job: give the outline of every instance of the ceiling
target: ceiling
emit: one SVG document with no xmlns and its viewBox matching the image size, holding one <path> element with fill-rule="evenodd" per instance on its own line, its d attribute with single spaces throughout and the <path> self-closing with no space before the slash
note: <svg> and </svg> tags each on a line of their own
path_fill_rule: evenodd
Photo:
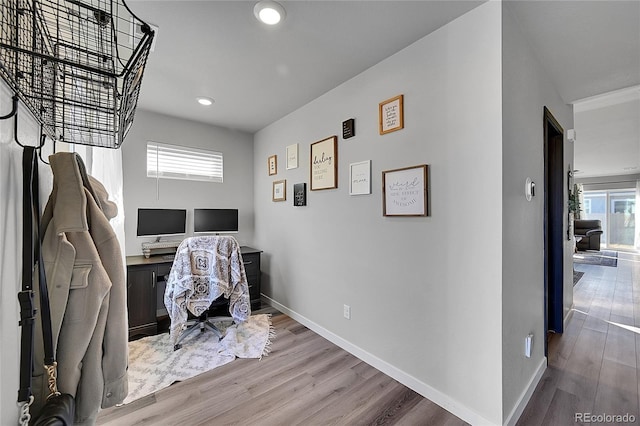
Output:
<svg viewBox="0 0 640 426">
<path fill-rule="evenodd" d="M 253 133 L 274 122 L 482 3 L 478 1 L 443 0 L 381 1 L 280 1 L 288 14 L 279 26 L 269 27 L 257 21 L 253 14 L 254 1 L 177 1 L 127 0 L 136 15 L 158 28 L 155 47 L 148 60 L 138 108 Z M 640 85 L 640 1 L 552 0 L 510 0 L 507 5 L 566 103 L 570 103 L 617 90 Z M 216 100 L 211 107 L 202 107 L 195 102 L 197 96 L 206 96 Z M 640 140 L 636 137 L 637 149 L 636 161 L 640 163 Z M 576 165 L 580 144 L 576 141 Z"/>
</svg>

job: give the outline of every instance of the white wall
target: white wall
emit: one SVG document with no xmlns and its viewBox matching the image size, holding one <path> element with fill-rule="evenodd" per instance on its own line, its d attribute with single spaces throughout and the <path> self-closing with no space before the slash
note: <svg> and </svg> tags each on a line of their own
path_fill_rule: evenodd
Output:
<svg viewBox="0 0 640 426">
<path fill-rule="evenodd" d="M 521 32 L 506 2 L 503 17 L 503 85 L 502 89 L 503 105 L 503 264 L 502 321 L 503 333 L 503 412 L 506 422 L 516 421 L 528 399 L 527 393 L 532 391 L 546 366 L 544 351 L 544 193 L 544 144 L 543 107 L 547 106 L 564 129 L 572 128 L 572 110 L 560 98 Z M 565 316 L 570 307 L 572 298 L 572 242 L 565 239 Z M 525 179 L 530 176 L 536 184 L 536 196 L 529 203 L 525 197 Z M 524 338 L 530 333 L 535 333 L 532 358 L 524 357 Z M 565 163 L 572 163 L 573 151 L 566 142 Z"/>
<path fill-rule="evenodd" d="M 575 116 L 576 146 L 575 167 L 580 170 L 578 177 L 612 176 L 630 173 L 637 173 L 640 169 L 640 87 L 637 86 L 579 102 L 574 105 Z"/>
<path fill-rule="evenodd" d="M 141 254 L 141 243 L 154 240 L 151 238 L 136 237 L 137 215 L 137 208 L 187 208 L 187 230 L 190 235 L 193 229 L 193 208 L 239 208 L 239 233 L 235 235 L 241 245 L 250 245 L 253 241 L 254 224 L 253 203 L 253 180 L 254 176 L 253 139 L 251 134 L 167 116 L 147 111 L 138 110 L 132 127 L 122 148 L 123 161 L 126 247 L 126 255 Z M 224 183 L 197 182 L 169 179 L 155 179 L 146 177 L 146 141 L 150 141 L 201 148 L 222 152 L 224 156 Z"/>
<path fill-rule="evenodd" d="M 502 420 L 502 284 L 502 179 L 501 6 L 496 2 L 486 3 L 255 134 L 255 177 L 256 247 L 263 250 L 263 292 L 296 318 L 473 424 L 500 424 Z M 425 163 L 430 165 L 430 218 L 386 218 L 382 216 L 381 171 Z M 290 195 L 294 183 L 309 182 L 309 144 L 341 132 L 341 122 L 354 117 L 357 137 L 338 141 L 338 189 L 309 192 L 307 207 L 293 207 Z M 399 94 L 405 95 L 405 129 L 382 136 L 378 135 L 378 103 Z M 372 159 L 372 195 L 348 196 L 349 163 Z M 288 171 L 282 166 L 287 144 L 299 143 L 300 168 Z M 271 202 L 272 181 L 287 179 L 287 202 Z M 280 165 L 277 176 L 267 176 L 267 157 L 277 153 Z M 351 305 L 352 320 L 343 319 L 343 304 Z"/>
<path fill-rule="evenodd" d="M 17 401 L 19 382 L 20 328 L 18 324 L 20 311 L 17 294 L 21 289 L 22 241 L 22 149 L 14 141 L 14 119 L 0 120 L 0 298 L 0 339 L 1 343 L 0 358 L 0 425 L 16 424 L 18 417 Z M 25 145 L 37 145 L 39 138 L 39 126 L 27 110 L 19 102 L 18 140 Z M 53 182 L 50 168 L 39 162 L 41 209 L 45 204 Z M 0 80 L 0 115 L 7 115 L 11 110 L 13 93 L 4 82 Z M 50 146 L 46 145 L 44 159 Z"/>
</svg>

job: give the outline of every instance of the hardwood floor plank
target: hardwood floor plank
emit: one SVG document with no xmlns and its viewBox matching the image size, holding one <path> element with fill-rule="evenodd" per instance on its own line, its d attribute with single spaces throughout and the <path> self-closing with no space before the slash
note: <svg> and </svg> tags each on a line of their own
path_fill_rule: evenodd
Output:
<svg viewBox="0 0 640 426">
<path fill-rule="evenodd" d="M 412 409 L 401 417 L 397 419 L 396 426 L 429 426 L 433 425 L 444 426 L 464 426 L 469 424 L 452 415 L 441 407 L 434 403 L 426 399 L 422 399 L 419 403 L 415 405 Z"/>
<path fill-rule="evenodd" d="M 273 413 L 269 417 L 269 422 L 275 425 L 290 425 L 305 424 L 306 418 L 322 410 L 333 410 L 335 400 L 347 394 L 354 385 L 364 380 L 350 369 L 346 371 L 341 370 L 339 374 L 335 374 L 331 379 L 325 380 L 316 385 L 313 390 L 313 401 L 309 400 L 308 396 L 304 395 L 296 395 L 287 402 L 286 408 Z"/>
<path fill-rule="evenodd" d="M 552 402 L 545 414 L 542 424 L 546 426 L 566 426 L 572 424 L 583 424 L 575 421 L 577 412 L 584 412 L 580 406 L 579 401 L 579 397 L 561 389 L 556 389 L 553 395 Z"/>
<path fill-rule="evenodd" d="M 398 383 L 396 391 L 386 393 L 383 398 L 379 399 L 376 404 L 377 408 L 374 410 L 367 410 L 359 420 L 364 424 L 369 425 L 394 425 L 409 411 L 419 403 L 423 399 L 419 394 L 399 384 Z"/>
<path fill-rule="evenodd" d="M 588 412 L 592 408 L 596 390 L 596 385 L 598 381 L 601 368 L 606 338 L 607 334 L 584 327 L 577 340 L 570 358 L 566 363 L 558 382 L 558 388 L 570 394 L 577 396 L 580 408 Z"/>
<path fill-rule="evenodd" d="M 212 416 L 210 412 L 201 414 L 200 418 L 194 418 L 190 419 L 189 424 L 196 425 L 208 425 L 217 424 L 226 425 L 231 424 L 254 425 L 259 425 L 270 424 L 268 420 L 271 414 L 278 412 L 292 399 L 298 394 L 307 394 L 313 390 L 314 384 L 313 378 L 309 375 L 303 372 L 262 394 L 253 397 L 250 405 L 238 405 L 220 414 Z"/>
<path fill-rule="evenodd" d="M 623 364 L 635 369 L 637 365 L 637 361 L 635 343 L 636 338 L 634 332 L 620 327 L 614 324 L 609 324 L 604 353 L 604 359 Z M 631 318 L 612 318 L 613 322 L 630 325 Z"/>
<path fill-rule="evenodd" d="M 564 368 L 572 353 L 581 331 L 587 316 L 581 312 L 574 312 L 570 322 L 565 329 L 565 332 L 561 335 L 553 335 L 549 341 L 548 350 L 548 364 L 557 368 Z"/>
<path fill-rule="evenodd" d="M 604 359 L 602 368 L 598 384 L 596 396 L 593 409 L 593 413 L 604 413 L 615 415 L 633 414 L 638 419 L 639 408 L 638 403 L 638 385 L 636 368 L 613 361 Z"/>
<path fill-rule="evenodd" d="M 368 410 L 377 409 L 375 403 L 382 395 L 390 390 L 394 390 L 395 381 L 379 371 L 371 378 L 367 380 L 358 380 L 350 389 L 348 393 L 333 394 L 329 399 L 331 400 L 330 409 L 321 410 L 301 420 L 299 424 L 324 425 L 339 425 L 358 424 L 360 418 L 366 414 Z"/>
<path fill-rule="evenodd" d="M 553 366 L 549 366 L 543 375 L 541 380 L 536 387 L 535 391 L 517 423 L 517 425 L 538 426 L 542 425 L 547 412 L 553 401 L 557 387 L 559 377 L 562 371 Z"/>
</svg>

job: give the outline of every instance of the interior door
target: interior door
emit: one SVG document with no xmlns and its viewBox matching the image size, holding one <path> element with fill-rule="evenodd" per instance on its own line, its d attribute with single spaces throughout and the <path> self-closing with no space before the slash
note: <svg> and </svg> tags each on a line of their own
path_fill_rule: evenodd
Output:
<svg viewBox="0 0 640 426">
<path fill-rule="evenodd" d="M 564 197 L 564 149 L 563 130 L 547 108 L 544 108 L 544 115 L 545 197 L 545 223 L 544 238 L 545 254 L 544 258 L 545 268 L 545 306 L 546 310 L 545 325 L 546 332 L 563 333 L 563 276 L 564 238 L 563 227 L 565 218 L 564 213 L 565 202 Z M 547 350 L 545 341 L 545 355 Z"/>
</svg>

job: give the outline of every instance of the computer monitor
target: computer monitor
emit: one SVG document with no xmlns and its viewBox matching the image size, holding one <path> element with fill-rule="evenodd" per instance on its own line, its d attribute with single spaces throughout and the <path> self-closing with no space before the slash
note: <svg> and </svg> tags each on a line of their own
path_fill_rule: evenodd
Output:
<svg viewBox="0 0 640 426">
<path fill-rule="evenodd" d="M 186 209 L 154 209 L 138 208 L 137 232 L 137 236 L 155 236 L 157 237 L 169 235 L 186 234 Z"/>
<path fill-rule="evenodd" d="M 194 209 L 194 233 L 238 233 L 238 209 Z"/>
</svg>

